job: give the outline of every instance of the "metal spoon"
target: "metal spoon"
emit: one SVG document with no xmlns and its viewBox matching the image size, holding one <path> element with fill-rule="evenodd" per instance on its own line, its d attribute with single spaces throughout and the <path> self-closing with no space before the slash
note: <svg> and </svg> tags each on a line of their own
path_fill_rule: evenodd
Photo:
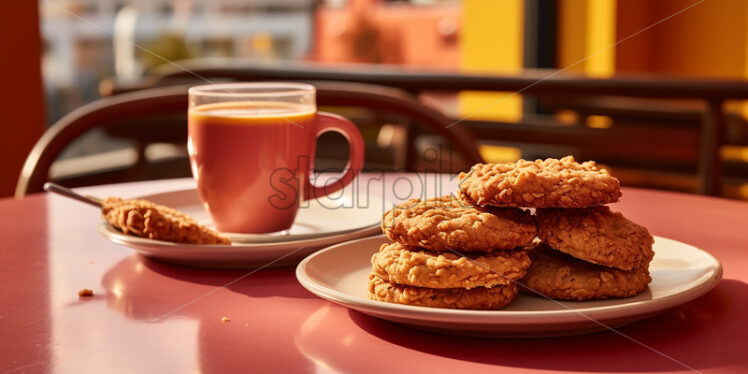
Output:
<svg viewBox="0 0 748 374">
<path fill-rule="evenodd" d="M 72 190 L 57 184 L 49 182 L 44 184 L 43 188 L 45 191 L 54 193 L 73 199 L 95 206 L 101 208 L 102 204 L 102 200 L 98 198 L 90 196 L 84 196 L 77 193 Z"/>
</svg>

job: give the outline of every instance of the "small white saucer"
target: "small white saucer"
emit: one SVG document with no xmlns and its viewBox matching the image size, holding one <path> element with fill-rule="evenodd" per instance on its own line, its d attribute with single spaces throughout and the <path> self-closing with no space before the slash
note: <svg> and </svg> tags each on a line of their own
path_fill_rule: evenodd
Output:
<svg viewBox="0 0 748 374">
<path fill-rule="evenodd" d="M 100 222 L 99 230 L 106 238 L 116 243 L 127 246 L 148 257 L 172 263 L 204 267 L 243 268 L 269 265 L 284 265 L 297 263 L 302 258 L 320 248 L 345 241 L 373 235 L 380 233 L 380 220 L 387 207 L 382 199 L 370 195 L 358 197 L 356 202 L 350 196 L 324 197 L 310 201 L 300 209 L 293 226 L 284 232 L 265 234 L 238 234 L 226 233 L 234 243 L 230 246 L 178 244 L 126 235 L 106 222 Z M 190 189 L 136 197 L 176 209 L 193 217 L 201 224 L 212 227 L 212 220 L 204 209 L 195 189 Z"/>
<path fill-rule="evenodd" d="M 628 298 L 580 302 L 559 301 L 521 294 L 506 309 L 495 311 L 467 310 L 457 310 L 404 305 L 371 300 L 367 299 L 367 283 L 371 269 L 370 258 L 382 243 L 388 241 L 383 235 L 338 244 L 310 255 L 297 266 L 296 275 L 301 284 L 312 293 L 333 302 L 375 317 L 416 328 L 457 335 L 522 338 L 579 335 L 618 327 L 659 313 L 702 296 L 718 284 L 722 276 L 722 265 L 712 256 L 706 252 L 690 245 L 666 238 L 656 237 L 654 245 L 655 256 L 650 266 L 652 281 L 647 292 Z"/>
<path fill-rule="evenodd" d="M 353 232 L 372 226 L 379 226 L 383 213 L 391 207 L 386 206 L 383 200 L 375 196 L 370 195 L 353 197 L 345 193 L 334 197 L 326 196 L 304 202 L 299 211 L 292 227 L 287 230 L 273 233 L 263 234 L 221 233 L 227 236 L 235 243 L 262 243 L 295 241 L 330 236 Z M 201 224 L 215 229 L 212 220 L 204 208 L 195 188 L 137 197 L 176 209 L 191 216 Z"/>
</svg>

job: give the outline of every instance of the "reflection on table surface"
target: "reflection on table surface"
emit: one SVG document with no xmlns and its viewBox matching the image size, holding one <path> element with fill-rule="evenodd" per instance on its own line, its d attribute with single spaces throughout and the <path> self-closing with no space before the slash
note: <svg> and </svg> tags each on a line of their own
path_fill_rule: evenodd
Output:
<svg viewBox="0 0 748 374">
<path fill-rule="evenodd" d="M 0 324 L 4 339 L 0 339 L 0 370 L 83 372 L 119 371 L 140 372 L 214 372 L 255 371 L 390 372 L 402 367 L 412 371 L 447 370 L 472 371 L 581 371 L 585 372 L 642 371 L 688 371 L 676 363 L 613 332 L 571 338 L 534 340 L 488 340 L 445 336 L 409 329 L 353 312 L 312 296 L 296 282 L 292 268 L 263 269 L 255 272 L 210 270 L 175 266 L 148 260 L 104 239 L 95 231 L 99 218 L 96 210 L 56 196 L 37 195 L 21 200 L 0 200 L 0 234 L 4 238 L 0 251 L 0 282 L 9 286 L 0 289 L 4 303 L 0 303 Z M 652 234 L 672 238 L 700 247 L 716 256 L 724 264 L 724 280 L 710 293 L 700 299 L 620 330 L 623 334 L 669 356 L 701 370 L 743 371 L 747 368 L 745 359 L 748 301 L 742 296 L 748 293 L 744 244 L 748 205 L 719 199 L 625 188 L 623 201 L 613 207 L 648 228 Z M 183 188 L 185 182 L 177 180 L 97 187 L 82 191 L 89 194 L 133 196 Z M 76 292 L 82 288 L 94 289 L 94 297 L 79 299 Z"/>
</svg>

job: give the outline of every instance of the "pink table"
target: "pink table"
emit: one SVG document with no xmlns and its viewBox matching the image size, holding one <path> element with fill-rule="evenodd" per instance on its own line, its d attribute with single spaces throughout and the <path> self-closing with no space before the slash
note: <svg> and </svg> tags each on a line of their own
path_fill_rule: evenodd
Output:
<svg viewBox="0 0 748 374">
<path fill-rule="evenodd" d="M 538 340 L 487 340 L 442 336 L 404 328 L 357 313 L 319 299 L 302 288 L 295 280 L 292 268 L 270 268 L 257 271 L 220 271 L 179 267 L 147 260 L 102 238 L 95 228 L 99 218 L 95 209 L 60 197 L 39 194 L 20 200 L 0 199 L 0 337 L 0 372 L 156 372 L 160 373 L 307 372 L 513 372 L 689 372 L 670 357 L 704 372 L 748 372 L 748 204 L 720 199 L 638 189 L 625 189 L 623 201 L 614 207 L 656 234 L 693 244 L 714 254 L 724 264 L 724 280 L 707 296 L 656 317 L 619 330 L 650 348 L 646 348 L 612 332 L 569 338 Z M 190 180 L 172 180 L 87 188 L 86 194 L 134 196 L 189 187 Z M 387 181 L 416 181 L 416 175 L 388 175 Z M 78 289 L 93 288 L 95 297 L 78 299 Z"/>
</svg>

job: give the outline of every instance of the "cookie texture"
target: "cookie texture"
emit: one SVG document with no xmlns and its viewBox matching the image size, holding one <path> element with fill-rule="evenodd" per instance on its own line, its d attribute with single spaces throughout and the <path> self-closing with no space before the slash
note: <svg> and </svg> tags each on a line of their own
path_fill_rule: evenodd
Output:
<svg viewBox="0 0 748 374">
<path fill-rule="evenodd" d="M 611 298 L 629 297 L 643 292 L 651 281 L 647 265 L 638 268 L 631 271 L 627 271 L 590 264 L 554 250 L 544 243 L 535 246 L 528 251 L 532 262 L 525 278 L 518 282 L 523 293 L 539 296 L 538 293 L 544 296 L 556 299 L 573 301 L 596 300 Z"/>
<path fill-rule="evenodd" d="M 510 303 L 518 295 L 518 287 L 514 284 L 490 288 L 476 288 L 468 290 L 459 288 L 443 289 L 434 289 L 399 285 L 387 282 L 372 273 L 368 285 L 368 297 L 373 300 L 409 305 L 457 309 L 482 309 L 486 310 L 501 309 Z"/>
<path fill-rule="evenodd" d="M 577 209 L 537 209 L 536 214 L 536 219 L 538 223 L 538 237 L 555 249 L 585 261 L 596 264 L 626 270 L 630 270 L 650 261 L 654 255 L 652 248 L 654 240 L 646 228 L 631 221 L 618 212 L 613 212 L 607 206 Z"/>
<path fill-rule="evenodd" d="M 120 198 L 111 197 L 106 199 L 102 205 L 102 213 L 106 221 L 126 234 L 152 239 L 178 243 L 197 244 L 217 244 L 230 245 L 231 241 L 215 232 L 198 224 L 192 217 L 168 207 L 163 206 L 144 200 L 124 200 Z"/>
<path fill-rule="evenodd" d="M 509 249 L 529 245 L 536 235 L 536 225 L 530 212 L 515 208 L 504 208 L 478 207 L 463 203 L 451 195 L 424 200 L 412 199 L 397 205 L 384 214 L 381 225 L 383 233 L 392 240 L 408 246 L 420 247 L 435 251 L 447 251 L 451 249 L 459 251 L 477 251 L 486 252 L 498 249 Z"/>
<path fill-rule="evenodd" d="M 619 180 L 613 177 L 604 169 L 599 169 L 594 161 L 577 163 L 571 155 L 560 159 L 550 159 L 532 161 L 520 160 L 515 163 L 495 164 L 475 164 L 468 173 L 460 173 L 459 196 L 464 202 L 479 205 L 489 205 L 503 207 L 527 207 L 540 208 L 544 207 L 575 208 L 602 205 L 619 201 L 621 194 Z"/>
<path fill-rule="evenodd" d="M 531 262 L 525 250 L 510 250 L 496 251 L 489 253 L 464 253 L 456 254 L 451 252 L 437 253 L 425 251 L 412 247 L 408 248 L 399 243 L 384 243 L 372 257 L 371 261 L 374 274 L 385 281 L 402 285 L 442 289 L 447 288 L 462 288 L 469 289 L 477 287 L 492 287 L 498 285 L 506 285 L 523 277 Z"/>
</svg>

